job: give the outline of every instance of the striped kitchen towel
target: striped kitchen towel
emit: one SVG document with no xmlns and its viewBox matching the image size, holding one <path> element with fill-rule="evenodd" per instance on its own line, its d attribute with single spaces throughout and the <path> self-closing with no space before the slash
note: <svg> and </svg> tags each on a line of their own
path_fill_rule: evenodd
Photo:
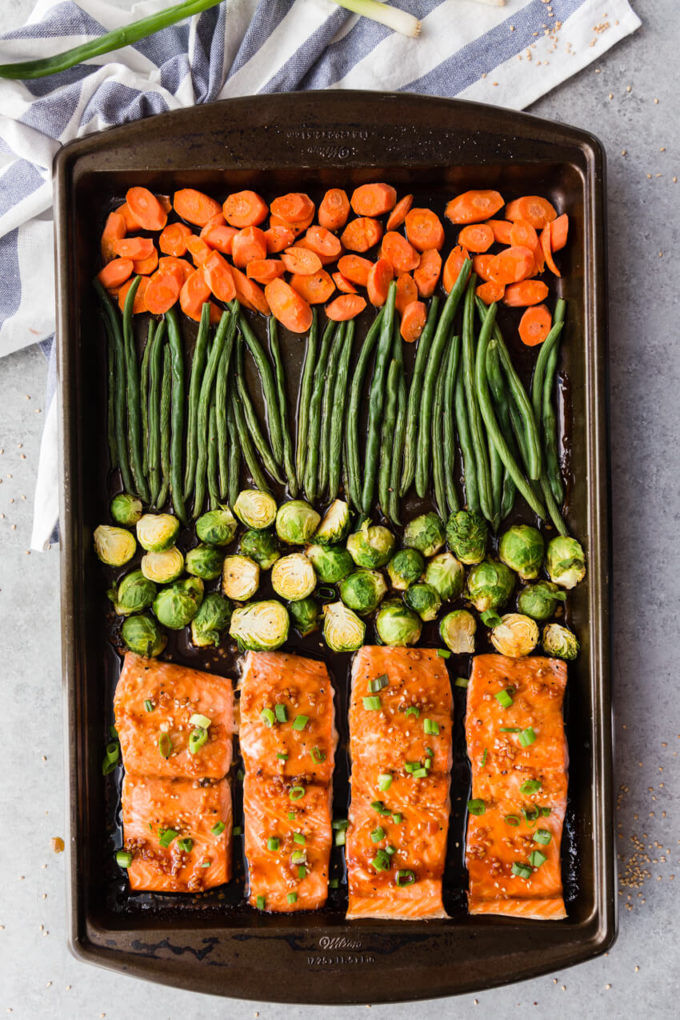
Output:
<svg viewBox="0 0 680 1020">
<path fill-rule="evenodd" d="M 52 279 L 51 164 L 59 145 L 88 133 L 160 112 L 234 96 L 305 89 L 349 88 L 412 92 L 459 97 L 519 109 L 531 103 L 595 59 L 641 24 L 626 0 L 509 0 L 502 6 L 471 0 L 391 0 L 423 20 L 419 39 L 401 37 L 373 22 L 355 17 L 329 0 L 226 0 L 223 4 L 140 42 L 49 78 L 23 82 L 0 81 L 0 218 L 0 356 L 41 340 L 47 350 L 54 330 Z M 168 6 L 168 0 L 148 0 L 126 10 L 102 0 L 39 0 L 27 25 L 0 38 L 0 62 L 50 55 Z M 58 505 L 54 370 L 49 371 L 48 407 L 36 485 L 32 547 L 43 548 L 53 537 Z"/>
</svg>

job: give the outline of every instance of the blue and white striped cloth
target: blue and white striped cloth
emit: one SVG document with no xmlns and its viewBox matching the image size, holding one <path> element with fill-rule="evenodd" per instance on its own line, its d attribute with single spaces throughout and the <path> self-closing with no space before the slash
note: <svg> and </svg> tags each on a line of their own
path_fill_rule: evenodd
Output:
<svg viewBox="0 0 680 1020">
<path fill-rule="evenodd" d="M 0 356 L 39 341 L 48 353 L 54 333 L 51 164 L 59 145 L 85 134 L 160 112 L 234 96 L 305 89 L 347 88 L 413 92 L 464 98 L 520 110 L 594 60 L 641 24 L 626 0 L 509 0 L 502 6 L 476 0 L 391 0 L 423 20 L 419 39 L 402 37 L 371 21 L 357 18 L 329 0 L 226 0 L 223 4 L 140 42 L 50 78 L 24 82 L 0 82 Z M 170 0 L 147 0 L 126 11 L 103 0 L 39 0 L 26 26 L 0 37 L 0 63 L 50 55 L 166 7 Z M 44 548 L 53 536 L 58 510 L 57 440 L 54 360 L 48 376 L 48 406 L 35 495 L 32 548 Z"/>
</svg>

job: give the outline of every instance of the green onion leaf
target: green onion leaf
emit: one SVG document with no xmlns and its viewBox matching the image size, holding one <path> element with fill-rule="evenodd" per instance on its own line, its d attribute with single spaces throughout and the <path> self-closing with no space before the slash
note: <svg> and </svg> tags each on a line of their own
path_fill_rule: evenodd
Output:
<svg viewBox="0 0 680 1020">
<path fill-rule="evenodd" d="M 401 869 L 396 872 L 395 881 L 396 885 L 401 887 L 415 883 L 415 873 L 409 869 Z"/>
<path fill-rule="evenodd" d="M 468 801 L 467 805 L 469 813 L 476 816 L 480 816 L 485 814 L 486 806 L 484 800 L 478 799 L 472 799 Z"/>
<path fill-rule="evenodd" d="M 120 755 L 120 744 L 116 741 L 112 741 L 107 744 L 105 750 L 106 761 L 117 762 Z"/>
<path fill-rule="evenodd" d="M 159 828 L 158 832 L 160 845 L 165 848 L 169 847 L 175 838 L 179 835 L 178 831 L 172 828 Z"/>
<path fill-rule="evenodd" d="M 243 834 L 243 827 L 241 826 L 234 826 L 232 830 L 232 834 L 235 836 L 239 836 Z"/>
<path fill-rule="evenodd" d="M 521 820 L 520 816 L 516 815 L 509 814 L 504 817 L 505 823 L 513 827 L 517 827 L 521 824 Z"/>
<path fill-rule="evenodd" d="M 159 737 L 158 745 L 161 756 L 166 759 L 169 758 L 173 748 L 172 741 L 168 733 L 162 732 Z"/>
<path fill-rule="evenodd" d="M 274 709 L 275 717 L 278 722 L 283 723 L 287 722 L 287 710 L 285 705 L 281 703 L 276 703 Z"/>
<path fill-rule="evenodd" d="M 536 739 L 536 735 L 532 727 L 528 727 L 520 732 L 519 739 L 520 744 L 524 747 L 530 746 Z"/>
<path fill-rule="evenodd" d="M 192 731 L 189 737 L 189 750 L 191 754 L 196 754 L 199 749 L 208 741 L 208 733 L 207 729 L 198 727 Z"/>
<path fill-rule="evenodd" d="M 211 827 L 210 831 L 212 835 L 219 836 L 224 832 L 226 827 L 224 821 L 218 821 L 215 825 Z M 236 834 L 236 828 L 232 831 Z"/>
<path fill-rule="evenodd" d="M 297 902 L 298 896 L 297 892 L 293 891 L 287 894 L 287 903 L 291 905 L 295 904 Z"/>
<path fill-rule="evenodd" d="M 102 775 L 106 776 L 113 772 L 116 766 L 116 761 L 111 761 L 105 758 L 102 763 Z"/>
<path fill-rule="evenodd" d="M 337 889 L 339 886 L 339 879 L 337 878 L 331 878 L 328 884 L 330 889 Z"/>
<path fill-rule="evenodd" d="M 287 753 L 278 752 L 276 756 L 278 760 L 285 761 L 287 761 L 289 756 Z"/>
<path fill-rule="evenodd" d="M 459 677 L 455 679 L 454 686 L 465 689 L 468 687 L 469 682 L 469 678 L 463 677 Z"/>
<path fill-rule="evenodd" d="M 131 865 L 133 860 L 133 855 L 128 851 L 120 850 L 115 853 L 115 859 L 118 866 L 124 869 L 128 869 Z"/>
<path fill-rule="evenodd" d="M 527 879 L 531 877 L 532 873 L 531 867 L 521 862 L 513 862 L 511 869 L 513 875 Z"/>
<path fill-rule="evenodd" d="M 269 837 L 267 840 L 267 849 L 270 851 L 275 851 L 279 849 L 280 845 L 280 839 L 277 837 Z"/>
<path fill-rule="evenodd" d="M 535 823 L 540 816 L 540 808 L 535 806 L 528 809 L 522 807 L 522 813 L 525 819 L 529 823 Z"/>
<path fill-rule="evenodd" d="M 207 730 L 211 724 L 211 719 L 208 717 L 199 713 L 195 713 L 190 718 L 189 725 Z"/>
<path fill-rule="evenodd" d="M 301 799 L 305 794 L 305 788 L 301 786 L 293 786 L 289 791 L 289 799 L 295 801 Z"/>
<path fill-rule="evenodd" d="M 346 845 L 346 830 L 339 830 L 335 832 L 334 843 L 335 846 L 342 846 Z"/>
<path fill-rule="evenodd" d="M 269 708 L 264 708 L 260 713 L 260 717 L 267 727 L 271 727 L 274 725 L 276 717 L 273 711 Z"/>
<path fill-rule="evenodd" d="M 375 810 L 381 815 L 389 815 L 390 811 L 386 807 L 382 801 L 371 801 L 371 807 Z"/>
<path fill-rule="evenodd" d="M 119 740 L 119 736 L 116 728 L 113 724 L 109 726 L 109 733 L 112 740 Z"/>
<path fill-rule="evenodd" d="M 424 718 L 424 733 L 427 735 L 439 735 L 439 727 L 438 723 L 434 720 L 429 718 Z"/>
<path fill-rule="evenodd" d="M 502 623 L 501 617 L 493 610 L 487 610 L 481 614 L 480 618 L 485 625 L 491 628 L 496 627 Z"/>
<path fill-rule="evenodd" d="M 347 819 L 334 819 L 332 822 L 332 830 L 346 830 L 349 823 Z"/>
<path fill-rule="evenodd" d="M 381 700 L 379 696 L 372 696 L 368 697 L 363 697 L 363 708 L 369 711 L 380 710 L 382 706 L 381 704 Z"/>
<path fill-rule="evenodd" d="M 552 837 L 551 831 L 544 829 L 537 829 L 533 835 L 533 840 L 538 843 L 542 845 L 546 845 L 550 844 Z"/>
<path fill-rule="evenodd" d="M 541 816 L 548 817 L 551 813 L 551 808 L 547 807 L 542 807 L 541 809 L 540 807 L 540 812 Z"/>
<path fill-rule="evenodd" d="M 385 851 L 390 857 L 396 853 L 396 849 L 393 845 L 389 844 L 384 847 Z"/>
<path fill-rule="evenodd" d="M 396 824 L 400 824 L 403 820 L 403 816 L 401 813 L 397 812 L 392 815 L 392 821 Z"/>
<path fill-rule="evenodd" d="M 520 787 L 520 792 L 523 794 L 531 794 L 539 791 L 542 785 L 541 781 L 537 780 L 526 780 Z"/>
<path fill-rule="evenodd" d="M 192 850 L 193 846 L 193 840 L 188 837 L 184 837 L 186 838 L 179 839 L 177 844 L 180 849 L 184 852 L 188 853 Z"/>
<path fill-rule="evenodd" d="M 386 833 L 382 826 L 378 826 L 377 828 L 372 831 L 370 835 L 373 842 L 376 843 L 385 838 Z"/>
<path fill-rule="evenodd" d="M 444 659 L 450 658 L 451 652 L 447 649 L 442 649 L 440 648 L 436 650 L 438 656 Z"/>
<path fill-rule="evenodd" d="M 300 731 L 304 730 L 309 720 L 308 716 L 303 714 L 296 717 L 292 724 L 292 728 L 296 731 Z"/>
<path fill-rule="evenodd" d="M 389 685 L 389 680 L 387 674 L 383 674 L 378 677 L 369 681 L 369 691 L 372 693 L 376 693 Z"/>
<path fill-rule="evenodd" d="M 266 904 L 266 900 L 264 896 L 260 895 L 256 899 L 256 908 L 259 910 L 265 910 Z"/>
<path fill-rule="evenodd" d="M 480 767 L 484 767 L 486 763 L 488 755 L 488 751 L 487 748 L 484 748 L 483 753 L 480 764 Z"/>
<path fill-rule="evenodd" d="M 500 732 L 515 733 L 520 733 L 521 729 L 518 727 L 500 727 L 499 730 Z"/>
<path fill-rule="evenodd" d="M 294 850 L 291 854 L 291 861 L 295 864 L 303 863 L 305 860 L 305 851 L 301 850 Z"/>
<path fill-rule="evenodd" d="M 311 751 L 312 759 L 317 763 L 323 763 L 326 759 L 326 752 L 322 751 L 316 746 L 314 746 Z"/>
<path fill-rule="evenodd" d="M 538 850 L 533 850 L 529 856 L 529 860 L 532 866 L 536 868 L 540 867 L 547 859 L 547 856 Z"/>
<path fill-rule="evenodd" d="M 393 780 L 393 776 L 389 773 L 381 773 L 378 778 L 378 788 L 382 793 L 388 790 L 392 784 Z"/>
<path fill-rule="evenodd" d="M 379 872 L 389 870 L 391 866 L 390 856 L 383 850 L 379 850 L 370 862 L 374 869 Z"/>
<path fill-rule="evenodd" d="M 510 708 L 513 704 L 513 700 L 512 695 L 509 689 L 505 689 L 495 694 L 495 698 L 503 708 Z"/>
<path fill-rule="evenodd" d="M 298 844 L 303 845 L 306 843 L 306 837 L 301 833 L 293 833 L 293 841 Z"/>
<path fill-rule="evenodd" d="M 211 860 L 206 860 L 208 861 L 203 861 L 200 866 L 205 869 L 210 867 L 212 862 Z"/>
<path fill-rule="evenodd" d="M 414 762 L 405 762 L 404 766 L 405 772 L 412 774 L 422 766 L 419 760 Z"/>
<path fill-rule="evenodd" d="M 409 706 L 405 711 L 405 716 L 412 715 L 417 718 L 418 718 L 420 714 L 420 709 L 416 706 Z"/>
<path fill-rule="evenodd" d="M 154 702 L 150 699 L 146 699 L 144 702 L 144 707 L 147 712 L 152 712 L 155 707 Z"/>
<path fill-rule="evenodd" d="M 296 812 L 295 811 L 292 811 L 288 812 L 288 819 L 291 820 L 295 820 L 296 816 Z"/>
<path fill-rule="evenodd" d="M 241 782 L 244 780 L 245 773 L 244 773 L 243 769 L 239 768 L 237 771 L 236 776 L 237 780 Z"/>
<path fill-rule="evenodd" d="M 307 876 L 307 867 L 303 864 L 304 865 L 299 865 L 297 870 L 298 878 L 303 879 Z"/>
<path fill-rule="evenodd" d="M 428 767 L 421 767 L 412 772 L 412 778 L 422 778 L 427 777 L 428 773 Z"/>
<path fill-rule="evenodd" d="M 325 599 L 333 599 L 337 597 L 334 589 L 330 587 L 320 587 L 316 590 L 319 596 Z"/>
</svg>

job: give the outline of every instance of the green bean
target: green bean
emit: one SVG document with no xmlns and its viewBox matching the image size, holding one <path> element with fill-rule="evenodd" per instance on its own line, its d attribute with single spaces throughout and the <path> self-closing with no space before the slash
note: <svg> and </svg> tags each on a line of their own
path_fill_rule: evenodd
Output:
<svg viewBox="0 0 680 1020">
<path fill-rule="evenodd" d="M 396 419 L 398 395 L 398 383 L 400 372 L 400 365 L 394 357 L 390 363 L 387 376 L 386 395 L 382 425 L 378 480 L 378 501 L 384 517 L 389 518 L 389 489 L 392 460 L 394 433 Z"/>
<path fill-rule="evenodd" d="M 476 275 L 472 274 L 467 288 L 463 318 L 462 365 L 464 386 L 472 446 L 474 451 L 481 512 L 489 522 L 493 522 L 494 515 L 487 441 L 483 428 L 475 385 L 475 293 Z"/>
<path fill-rule="evenodd" d="M 366 335 L 354 371 L 350 391 L 350 399 L 346 423 L 345 439 L 348 482 L 347 495 L 355 508 L 359 510 L 361 503 L 361 479 L 359 445 L 359 421 L 361 414 L 361 400 L 364 382 L 370 358 L 380 333 L 384 310 L 384 305 L 377 314 Z"/>
<path fill-rule="evenodd" d="M 305 478 L 304 487 L 307 498 L 313 503 L 318 493 L 318 468 L 320 452 L 321 426 L 321 409 L 326 371 L 332 337 L 339 327 L 337 323 L 329 321 L 323 333 L 317 362 L 314 372 L 311 398 L 309 407 L 308 450 L 305 472 Z"/>
<path fill-rule="evenodd" d="M 404 496 L 414 481 L 416 469 L 418 426 L 419 415 L 422 392 L 422 381 L 438 319 L 439 297 L 433 297 L 430 303 L 426 324 L 418 342 L 406 413 L 406 426 L 404 444 L 404 462 L 400 485 L 400 496 Z"/>
<path fill-rule="evenodd" d="M 331 501 L 335 499 L 338 493 L 340 485 L 345 409 L 347 398 L 347 384 L 355 330 L 355 323 L 353 319 L 346 323 L 343 347 L 337 373 L 333 403 L 333 412 L 331 426 L 328 479 L 328 496 Z"/>
<path fill-rule="evenodd" d="M 230 392 L 233 388 L 233 383 L 228 387 L 227 424 L 229 440 L 228 485 L 227 492 L 229 505 L 233 507 L 239 492 L 240 470 L 240 459 L 241 455 L 240 446 L 236 425 L 233 402 Z"/>
<path fill-rule="evenodd" d="M 309 408 L 311 397 L 318 338 L 318 318 L 317 309 L 314 308 L 311 328 L 307 337 L 304 364 L 301 378 L 298 408 L 298 419 L 296 461 L 296 475 L 299 489 L 303 487 L 306 460 L 307 456 L 307 439 L 309 423 Z"/>
<path fill-rule="evenodd" d="M 171 424 L 171 474 L 170 485 L 174 509 L 177 516 L 184 525 L 188 522 L 183 490 L 184 415 L 185 393 L 184 362 L 182 340 L 176 311 L 173 306 L 166 314 L 169 350 L 171 355 L 172 385 Z"/>
<path fill-rule="evenodd" d="M 512 454 L 517 460 L 517 450 L 513 440 L 508 397 L 499 362 L 496 342 L 493 338 L 489 344 L 487 351 L 487 361 L 486 365 L 487 377 L 500 427 Z M 512 510 L 514 503 L 516 488 L 512 477 L 504 466 L 501 498 L 499 515 L 502 522 Z"/>
<path fill-rule="evenodd" d="M 161 387 L 160 420 L 161 487 L 155 504 L 160 510 L 165 504 L 169 493 L 171 477 L 171 415 L 172 393 L 172 374 L 171 353 L 168 344 L 162 344 L 163 365 Z"/>
<path fill-rule="evenodd" d="M 442 518 L 446 518 L 446 493 L 444 475 L 443 435 L 443 411 L 444 389 L 446 375 L 445 371 L 440 371 L 436 383 L 432 419 L 432 449 L 433 471 L 433 482 L 436 506 L 439 514 Z"/>
<path fill-rule="evenodd" d="M 209 509 L 216 509 L 219 503 L 218 461 L 217 446 L 216 390 L 213 388 L 208 419 L 208 459 L 207 474 L 209 501 Z"/>
<path fill-rule="evenodd" d="M 261 427 L 247 388 L 244 361 L 245 345 L 241 338 L 237 344 L 237 359 L 236 384 L 243 418 L 251 438 L 256 454 L 271 477 L 282 485 L 283 481 L 265 435 Z"/>
<path fill-rule="evenodd" d="M 154 320 L 150 319 L 148 326 L 147 338 L 144 348 L 141 366 L 141 382 L 140 391 L 142 438 L 142 468 L 144 476 L 148 479 L 148 455 L 149 433 L 149 410 L 148 406 L 149 396 L 149 366 L 154 329 Z"/>
<path fill-rule="evenodd" d="M 114 415 L 115 465 L 112 458 L 112 467 L 119 467 L 125 491 L 132 492 L 134 487 L 129 466 L 129 457 L 127 445 L 127 433 L 125 391 L 125 358 L 123 342 L 118 315 L 105 291 L 102 287 L 99 296 L 102 303 L 101 314 L 107 336 L 108 346 L 114 350 L 114 390 L 113 409 Z M 101 287 L 97 280 L 94 287 Z"/>
<path fill-rule="evenodd" d="M 103 322 L 107 338 L 107 437 L 111 470 L 115 470 L 118 466 L 118 452 L 116 436 L 115 405 L 116 388 L 115 343 L 108 320 L 104 317 Z"/>
<path fill-rule="evenodd" d="M 396 282 L 392 281 L 389 287 L 388 296 L 384 306 L 384 311 L 369 393 L 367 435 L 365 457 L 365 467 L 361 498 L 361 509 L 364 514 L 370 513 L 374 497 L 378 465 L 380 434 L 385 396 L 385 382 L 393 339 L 392 333 L 395 310 Z"/>
<path fill-rule="evenodd" d="M 443 412 L 443 461 L 444 483 L 446 502 L 449 514 L 460 508 L 455 479 L 455 454 L 456 450 L 455 435 L 455 390 L 460 354 L 460 336 L 456 335 L 451 340 L 447 357 L 444 387 Z"/>
<path fill-rule="evenodd" d="M 239 313 L 239 324 L 241 333 L 249 349 L 254 360 L 260 376 L 268 426 L 270 445 L 277 467 L 282 464 L 283 452 L 283 439 L 280 416 L 278 410 L 277 392 L 272 367 L 263 348 L 249 324 L 242 309 Z M 237 302 L 231 302 L 233 307 Z"/>
<path fill-rule="evenodd" d="M 235 329 L 228 333 L 218 367 L 215 388 L 216 419 L 219 484 L 219 499 L 225 499 L 228 485 L 228 457 L 229 445 L 227 416 L 228 418 L 228 390 L 229 372 L 235 335 Z"/>
<path fill-rule="evenodd" d="M 288 422 L 287 401 L 285 389 L 285 378 L 278 338 L 277 322 L 273 315 L 269 317 L 269 342 L 272 359 L 274 365 L 277 396 L 277 403 L 283 440 L 283 464 L 290 496 L 296 497 L 298 493 L 298 487 L 294 459 L 292 438 Z"/>
<path fill-rule="evenodd" d="M 197 442 L 197 451 L 194 490 L 193 514 L 196 519 L 202 512 L 204 502 L 207 477 L 208 453 L 208 424 L 211 400 L 218 368 L 228 337 L 233 338 L 236 328 L 236 316 L 226 309 L 222 314 L 208 356 L 199 395 L 196 426 Z"/>
<path fill-rule="evenodd" d="M 404 369 L 403 348 L 403 342 L 400 331 L 400 320 L 395 316 L 394 329 L 393 356 L 399 367 L 397 386 L 397 397 L 393 444 L 390 455 L 388 509 L 386 516 L 395 524 L 400 524 L 400 485 L 406 425 L 406 415 L 407 399 Z"/>
<path fill-rule="evenodd" d="M 456 422 L 462 456 L 466 505 L 468 510 L 478 513 L 480 509 L 474 453 L 472 447 L 469 428 L 463 382 L 462 365 L 457 374 L 455 392 L 455 406 Z"/>
<path fill-rule="evenodd" d="M 123 310 L 123 336 L 125 351 L 127 390 L 128 433 L 129 437 L 130 463 L 135 485 L 135 493 L 148 502 L 148 493 L 145 474 L 143 469 L 141 449 L 142 443 L 140 405 L 140 382 L 138 361 L 134 335 L 133 314 L 134 299 L 141 280 L 141 276 L 136 276 L 127 293 Z"/>
<path fill-rule="evenodd" d="M 165 319 L 163 317 L 158 323 L 154 332 L 150 360 L 149 413 L 149 474 L 150 496 L 152 505 L 156 507 L 161 483 L 161 469 L 160 446 L 161 441 L 160 418 L 161 387 L 163 351 L 163 339 L 166 327 Z"/>
<path fill-rule="evenodd" d="M 346 322 L 341 322 L 329 354 L 323 397 L 321 418 L 320 439 L 321 446 L 320 451 L 318 474 L 318 495 L 322 497 L 328 487 L 332 421 L 335 411 L 335 387 L 340 358 L 343 350 L 346 331 Z"/>
<path fill-rule="evenodd" d="M 545 473 L 557 506 L 562 505 L 564 498 L 564 489 L 561 476 L 557 446 L 557 433 L 556 418 L 552 400 L 552 396 L 555 380 L 559 345 L 556 343 L 546 366 L 543 388 L 542 423 Z"/>
<path fill-rule="evenodd" d="M 248 430 L 240 401 L 234 388 L 232 391 L 232 406 L 234 415 L 236 432 L 239 438 L 241 450 L 248 470 L 255 486 L 262 491 L 269 492 L 270 487 L 265 476 L 260 467 L 256 453 Z M 232 506 L 235 501 L 236 495 L 232 500 Z"/>
<path fill-rule="evenodd" d="M 563 328 L 566 311 L 566 303 L 563 299 L 559 299 L 556 304 L 552 327 L 547 337 L 540 347 L 534 370 L 531 393 L 534 416 L 537 423 L 541 421 L 543 383 L 545 371 L 553 350 L 558 343 L 561 332 Z"/>
<path fill-rule="evenodd" d="M 206 363 L 208 345 L 210 337 L 210 301 L 203 304 L 193 353 L 189 388 L 186 450 L 186 467 L 184 479 L 184 493 L 185 501 L 189 499 L 194 488 L 197 453 L 197 419 L 200 390 Z"/>
</svg>

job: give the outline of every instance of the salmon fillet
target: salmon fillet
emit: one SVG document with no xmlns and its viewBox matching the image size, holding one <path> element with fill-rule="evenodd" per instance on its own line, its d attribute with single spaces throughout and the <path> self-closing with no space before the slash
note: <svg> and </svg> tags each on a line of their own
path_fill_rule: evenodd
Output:
<svg viewBox="0 0 680 1020">
<path fill-rule="evenodd" d="M 233 704 L 232 686 L 229 679 L 151 658 L 143 658 L 128 651 L 116 689 L 114 701 L 115 721 L 126 771 L 143 776 L 223 779 L 230 767 L 232 756 Z M 189 738 L 194 726 L 189 721 L 195 713 L 211 719 L 207 732 L 207 741 L 193 754 L 189 749 Z M 159 741 L 164 733 L 165 738 L 167 757 L 162 754 Z"/>
<path fill-rule="evenodd" d="M 124 848 L 132 853 L 133 859 L 127 873 L 131 889 L 160 892 L 198 892 L 227 882 L 231 876 L 231 856 L 228 848 L 231 844 L 232 814 L 230 791 L 226 780 L 201 782 L 184 779 L 148 778 L 126 774 L 122 791 L 122 812 L 125 837 Z"/>
<path fill-rule="evenodd" d="M 517 659 L 492 654 L 475 657 L 467 692 L 466 737 L 472 772 L 472 799 L 481 803 L 468 818 L 466 861 L 469 874 L 469 911 L 474 914 L 482 913 L 539 919 L 566 918 L 562 887 L 560 849 L 563 823 L 566 808 L 568 753 L 561 710 L 567 678 L 566 662 L 537 656 Z"/>
<path fill-rule="evenodd" d="M 351 798 L 346 845 L 349 897 L 348 918 L 375 917 L 394 919 L 424 919 L 446 916 L 442 902 L 442 884 L 450 807 L 449 794 L 452 757 L 452 695 L 445 662 L 434 650 L 373 646 L 364 646 L 354 658 L 349 716 L 352 765 Z"/>
</svg>

